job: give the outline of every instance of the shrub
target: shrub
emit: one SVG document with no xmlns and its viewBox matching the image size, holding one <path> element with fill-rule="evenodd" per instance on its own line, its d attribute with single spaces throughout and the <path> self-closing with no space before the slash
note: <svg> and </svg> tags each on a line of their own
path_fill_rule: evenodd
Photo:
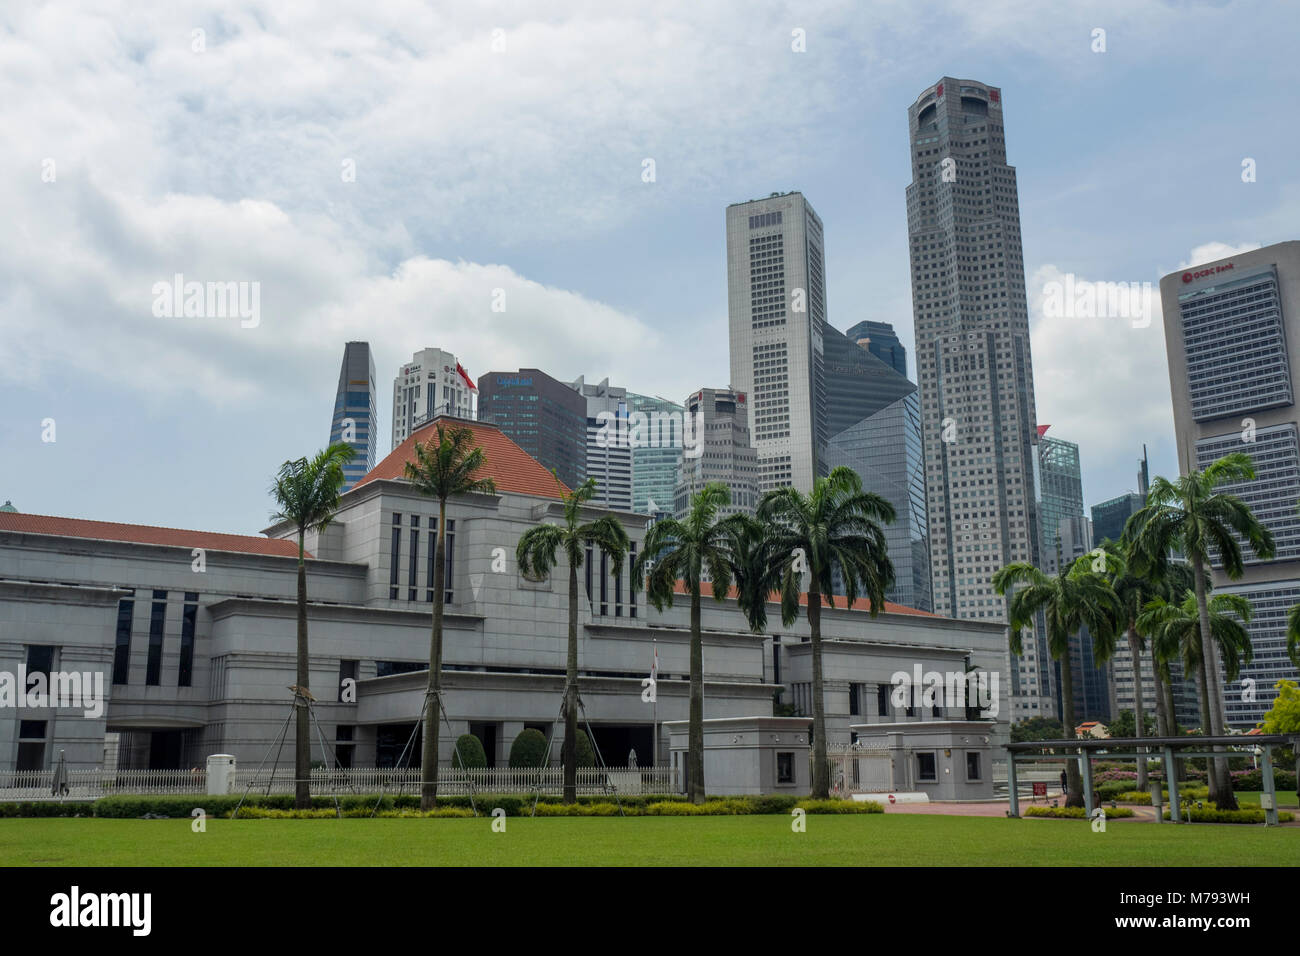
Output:
<svg viewBox="0 0 1300 956">
<path fill-rule="evenodd" d="M 521 732 L 513 741 L 510 752 L 508 762 L 510 768 L 532 768 L 544 766 L 547 760 L 548 743 L 546 737 L 539 731 L 533 728 L 528 728 Z"/>
<path fill-rule="evenodd" d="M 868 801 L 840 800 L 836 799 L 816 800 L 809 799 L 798 801 L 797 806 L 809 814 L 859 814 L 884 813 L 884 806 L 878 802 Z"/>
<path fill-rule="evenodd" d="M 579 729 L 576 739 L 576 766 L 585 768 L 597 766 L 594 749 L 585 731 Z"/>
<path fill-rule="evenodd" d="M 67 802 L 61 803 L 40 801 L 24 802 L 0 803 L 0 818 L 76 817 L 93 817 L 93 804 L 86 802 Z"/>
<path fill-rule="evenodd" d="M 478 737 L 472 734 L 463 734 L 457 740 L 453 751 L 451 764 L 453 768 L 472 769 L 486 768 L 487 764 L 486 755 L 481 742 Z"/>
<path fill-rule="evenodd" d="M 1232 784 L 1234 791 L 1260 791 L 1264 790 L 1262 770 L 1231 771 Z M 1274 785 L 1276 791 L 1294 791 L 1296 787 L 1296 776 L 1294 772 L 1282 771 L 1274 767 Z"/>
<path fill-rule="evenodd" d="M 535 816 L 542 817 L 611 817 L 620 815 L 618 804 L 611 802 L 569 804 L 557 803 L 538 803 Z M 644 814 L 641 808 L 624 806 L 624 812 L 629 816 L 639 816 Z"/>
<path fill-rule="evenodd" d="M 1238 824 L 1265 824 L 1265 810 L 1256 809 L 1220 810 L 1212 804 L 1203 808 L 1184 809 L 1179 819 L 1188 819 L 1189 815 L 1192 822 Z M 1290 822 L 1294 820 L 1294 814 L 1287 812 L 1279 812 L 1279 822 Z M 1163 815 L 1165 820 L 1171 820 L 1170 810 L 1165 810 Z"/>
<path fill-rule="evenodd" d="M 1087 819 L 1084 807 L 1057 807 L 1031 806 L 1023 812 L 1023 816 L 1069 819 Z M 1110 819 L 1134 817 L 1134 811 L 1129 808 L 1104 808 L 1105 818 Z"/>
</svg>

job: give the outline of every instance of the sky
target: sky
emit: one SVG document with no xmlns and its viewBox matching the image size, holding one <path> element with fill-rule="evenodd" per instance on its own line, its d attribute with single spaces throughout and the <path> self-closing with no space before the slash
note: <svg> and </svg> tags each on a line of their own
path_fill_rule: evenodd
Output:
<svg viewBox="0 0 1300 956">
<path fill-rule="evenodd" d="M 910 174 L 906 107 L 945 74 L 1001 87 L 1008 159 L 1017 170 L 1039 424 L 1080 446 L 1086 506 L 1132 489 L 1144 442 L 1155 474 L 1177 473 L 1158 284 L 1166 272 L 1300 235 L 1300 135 L 1293 121 L 1300 11 L 1281 3 L 1029 2 L 589 2 L 507 3 L 10 2 L 0 8 L 0 206 L 7 214 L 0 245 L 0 497 L 26 512 L 249 534 L 267 527 L 276 468 L 326 445 L 344 341 L 370 341 L 377 368 L 380 456 L 389 451 L 392 377 L 417 349 L 452 350 L 471 374 L 527 366 L 671 398 L 728 382 L 724 211 L 728 204 L 797 188 L 824 221 L 828 320 L 841 331 L 865 318 L 894 324 L 915 367 L 905 199 Z M 1151 322 L 1047 315 L 1046 290 L 1069 274 L 1077 282 L 1151 283 Z M 257 311 L 238 316 L 169 314 L 160 289 L 175 278 L 257 290 Z"/>
</svg>

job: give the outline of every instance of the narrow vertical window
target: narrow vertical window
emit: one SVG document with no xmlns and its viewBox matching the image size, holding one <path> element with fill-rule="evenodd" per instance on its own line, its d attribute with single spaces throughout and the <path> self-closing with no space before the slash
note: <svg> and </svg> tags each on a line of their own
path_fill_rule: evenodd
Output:
<svg viewBox="0 0 1300 956">
<path fill-rule="evenodd" d="M 116 685 L 124 685 L 128 683 L 129 669 L 130 644 L 133 621 L 134 599 L 127 598 L 119 601 L 114 657 L 112 683 Z"/>
<path fill-rule="evenodd" d="M 392 521 L 390 565 L 390 599 L 394 600 L 398 599 L 400 566 L 401 518 L 400 513 L 394 513 Z"/>
<path fill-rule="evenodd" d="M 408 600 L 414 601 L 418 600 L 418 583 L 420 520 L 419 516 L 412 515 L 410 519 L 411 524 L 410 537 L 410 553 L 408 561 Z"/>
<path fill-rule="evenodd" d="M 186 592 L 183 612 L 181 642 L 177 687 L 192 687 L 194 648 L 198 603 L 198 592 Z"/>
<path fill-rule="evenodd" d="M 160 682 L 161 665 L 165 623 L 167 590 L 154 590 L 151 614 L 146 676 L 146 685 L 157 686 Z"/>
<path fill-rule="evenodd" d="M 637 615 L 636 586 L 639 582 L 633 580 L 629 588 L 629 617 L 636 619 Z M 637 552 L 636 543 L 632 542 L 630 546 L 630 551 L 628 559 L 629 563 L 629 572 L 630 580 L 636 565 Z"/>
</svg>

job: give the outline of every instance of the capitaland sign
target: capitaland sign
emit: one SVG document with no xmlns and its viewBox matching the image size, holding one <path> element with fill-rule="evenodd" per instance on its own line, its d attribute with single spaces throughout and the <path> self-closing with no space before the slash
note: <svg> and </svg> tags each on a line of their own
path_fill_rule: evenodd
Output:
<svg viewBox="0 0 1300 956">
<path fill-rule="evenodd" d="M 1222 272 L 1234 269 L 1234 264 L 1230 262 L 1223 265 L 1199 270 L 1187 271 L 1182 276 L 1182 280 L 1184 284 Z"/>
<path fill-rule="evenodd" d="M 532 377 L 507 376 L 497 376 L 496 381 L 497 387 L 530 387 L 534 384 Z"/>
</svg>

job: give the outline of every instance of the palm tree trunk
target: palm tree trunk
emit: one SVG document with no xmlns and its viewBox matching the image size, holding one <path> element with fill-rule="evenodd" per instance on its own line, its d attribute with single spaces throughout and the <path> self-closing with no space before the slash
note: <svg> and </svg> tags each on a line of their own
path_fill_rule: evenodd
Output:
<svg viewBox="0 0 1300 956">
<path fill-rule="evenodd" d="M 1074 739 L 1076 734 L 1073 679 L 1071 662 L 1069 656 L 1069 641 L 1067 641 L 1065 654 L 1060 666 L 1061 676 L 1063 723 L 1066 739 Z M 1084 806 L 1082 783 L 1079 765 L 1077 759 L 1071 758 L 1066 761 L 1067 791 L 1064 806 Z"/>
<path fill-rule="evenodd" d="M 295 695 L 296 734 L 295 739 L 295 809 L 306 809 L 310 807 L 310 764 L 311 744 L 308 708 L 306 698 L 300 695 Z M 307 609 L 307 590 L 304 551 L 304 531 L 300 526 L 298 537 L 299 553 L 297 575 L 297 649 L 296 686 L 305 691 L 309 686 L 309 663 Z"/>
<path fill-rule="evenodd" d="M 1202 659 L 1207 676 L 1207 692 L 1210 697 L 1210 709 L 1209 720 L 1212 734 L 1216 736 L 1224 735 L 1225 731 L 1221 717 L 1222 697 L 1218 661 L 1217 643 L 1211 632 L 1208 609 L 1205 567 L 1197 559 L 1193 564 L 1201 635 Z M 1211 798 L 1219 809 L 1237 809 L 1226 757 L 1215 756 L 1213 760 L 1214 770 Z M 1217 753 L 1221 748 L 1215 747 Z"/>
<path fill-rule="evenodd" d="M 701 603 L 698 582 L 691 593 L 691 606 L 690 667 L 688 745 L 688 797 L 694 804 L 703 804 L 706 798 L 704 771 L 702 645 L 701 620 Z"/>
<path fill-rule="evenodd" d="M 1159 736 L 1164 737 L 1173 736 L 1172 722 L 1168 717 L 1166 703 L 1164 682 L 1161 675 L 1160 666 L 1155 657 L 1154 642 L 1152 642 L 1152 656 L 1153 688 L 1155 696 L 1155 703 L 1157 730 Z"/>
<path fill-rule="evenodd" d="M 1198 686 L 1200 705 L 1202 713 L 1202 731 L 1207 737 L 1212 732 L 1207 729 L 1210 725 L 1210 719 L 1206 716 L 1209 708 L 1209 692 L 1205 666 L 1203 660 L 1198 673 Z M 1212 801 L 1216 790 L 1216 782 L 1217 778 L 1215 761 L 1211 759 L 1207 761 L 1207 779 Z"/>
<path fill-rule="evenodd" d="M 812 664 L 813 733 L 812 799 L 825 799 L 829 798 L 829 769 L 827 759 L 827 748 L 824 695 L 823 658 L 820 627 L 821 597 L 815 578 L 810 581 L 807 611 L 810 629 Z"/>
<path fill-rule="evenodd" d="M 445 595 L 445 539 L 446 513 L 445 498 L 439 501 L 439 516 L 435 550 L 433 603 L 427 700 L 422 748 L 421 779 L 421 809 L 426 811 L 436 808 L 439 762 L 439 729 L 441 714 L 441 677 L 443 625 L 443 615 Z"/>
<path fill-rule="evenodd" d="M 578 696 L 577 689 L 578 655 L 578 581 L 576 561 L 571 559 L 569 563 L 569 607 L 566 678 L 564 706 L 565 716 L 565 733 L 562 746 L 563 790 L 563 803 L 576 804 L 576 742 L 578 731 Z"/>
<path fill-rule="evenodd" d="M 1128 638 L 1133 669 L 1134 679 L 1135 734 L 1138 739 L 1145 737 L 1145 716 L 1141 666 L 1142 660 L 1138 643 L 1138 638 L 1133 621 L 1129 621 Z M 1137 778 L 1138 790 L 1145 792 L 1148 787 L 1147 761 L 1144 748 L 1139 745 L 1138 749 L 1140 754 L 1137 764 Z"/>
</svg>

